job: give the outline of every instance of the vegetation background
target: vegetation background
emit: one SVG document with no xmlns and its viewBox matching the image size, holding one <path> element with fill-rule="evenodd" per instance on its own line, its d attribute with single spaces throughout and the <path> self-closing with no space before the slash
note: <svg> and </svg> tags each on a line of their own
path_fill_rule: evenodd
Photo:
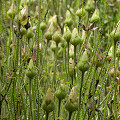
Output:
<svg viewBox="0 0 120 120">
<path fill-rule="evenodd" d="M 0 120 L 74 120 L 120 120 L 120 0 L 0 0 Z"/>
</svg>

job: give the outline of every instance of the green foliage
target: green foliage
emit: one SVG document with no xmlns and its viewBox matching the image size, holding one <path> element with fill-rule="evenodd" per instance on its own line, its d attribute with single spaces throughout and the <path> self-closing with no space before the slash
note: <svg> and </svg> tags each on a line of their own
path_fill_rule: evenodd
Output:
<svg viewBox="0 0 120 120">
<path fill-rule="evenodd" d="M 120 106 L 119 107 L 120 95 L 120 22 L 120 0 L 84 0 L 60 0 L 0 0 L 0 119 L 15 120 L 29 119 L 30 120 L 44 120 L 42 119 L 51 120 L 58 119 L 71 120 L 84 119 L 103 120 L 110 119 L 119 120 Z"/>
</svg>

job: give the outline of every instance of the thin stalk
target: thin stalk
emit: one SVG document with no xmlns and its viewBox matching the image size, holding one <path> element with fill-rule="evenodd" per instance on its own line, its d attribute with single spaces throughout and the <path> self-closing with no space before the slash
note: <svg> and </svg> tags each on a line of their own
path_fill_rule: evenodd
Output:
<svg viewBox="0 0 120 120">
<path fill-rule="evenodd" d="M 93 120 L 95 120 L 95 99 L 94 101 L 95 93 L 95 84 L 96 80 L 95 82 L 96 79 L 95 78 L 97 69 L 95 64 L 95 67 L 93 77 L 93 93 L 92 91 L 93 97 L 93 113 L 92 111 Z"/>
<path fill-rule="evenodd" d="M 49 117 L 49 113 L 46 112 L 46 120 L 48 120 Z"/>
<path fill-rule="evenodd" d="M 115 116 L 115 120 L 117 120 L 117 111 L 116 113 L 117 109 L 116 106 L 117 108 L 116 104 L 117 100 L 116 92 L 117 94 L 117 82 L 115 81 L 116 77 L 116 43 L 115 39 L 113 45 L 114 43 L 114 76 L 113 83 L 115 88 L 114 97 L 114 104 Z"/>
<path fill-rule="evenodd" d="M 31 88 L 31 83 L 32 85 L 31 81 L 33 80 L 29 79 L 29 96 L 30 108 L 30 114 L 31 120 L 33 119 L 32 116 L 32 99 Z"/>
<path fill-rule="evenodd" d="M 80 88 L 79 101 L 79 108 L 80 110 L 81 102 L 81 98 L 82 92 L 82 88 L 84 76 L 84 72 L 82 72 L 81 79 Z"/>
<path fill-rule="evenodd" d="M 53 79 L 54 85 L 54 89 L 57 89 L 55 88 L 56 80 L 56 73 L 57 69 L 56 71 L 57 67 L 57 54 L 58 48 L 58 44 L 56 44 L 55 59 L 55 62 L 54 66 L 55 64 L 54 69 L 54 74 Z"/>
<path fill-rule="evenodd" d="M 75 69 L 76 63 L 76 46 L 74 46 L 74 81 L 76 81 L 76 73 Z"/>
<path fill-rule="evenodd" d="M 68 59 L 67 65 L 68 63 L 68 68 L 67 79 L 69 82 L 69 42 L 67 42 L 67 61 Z M 71 85 L 72 85 L 72 84 L 71 83 Z"/>
<path fill-rule="evenodd" d="M 71 120 L 72 112 L 69 112 L 69 115 L 68 120 Z"/>
<path fill-rule="evenodd" d="M 40 62 L 43 60 L 39 61 L 39 56 L 40 56 L 39 53 L 40 52 L 39 49 L 39 39 L 41 34 L 40 29 L 41 13 L 41 6 L 42 0 L 38 0 L 39 5 L 38 3 L 39 6 L 39 10 L 38 23 L 38 28 L 37 32 L 38 30 L 37 39 L 37 56 L 36 63 L 36 67 L 39 68 L 39 64 L 39 62 Z M 38 76 L 40 72 L 39 73 L 39 69 L 38 70 L 37 72 L 38 74 L 36 78 L 37 82 L 36 80 L 37 86 L 36 84 L 37 88 L 36 86 L 37 90 L 36 94 L 37 93 L 38 102 L 37 111 L 37 119 L 39 120 L 40 116 L 39 112 L 40 104 L 39 90 L 39 77 Z M 42 59 L 41 56 L 40 59 Z M 42 46 L 42 45 L 41 44 L 41 46 Z"/>
<path fill-rule="evenodd" d="M 46 85 L 47 88 L 45 89 L 48 89 L 48 84 L 49 86 L 48 80 L 49 76 L 48 78 L 48 51 L 47 50 L 48 46 L 48 42 L 47 40 L 46 50 L 45 50 L 46 62 L 46 74 L 47 78 Z"/>
<path fill-rule="evenodd" d="M 13 114 L 15 115 L 14 118 L 16 116 L 15 112 L 15 90 L 16 84 L 16 80 L 14 78 L 13 84 L 13 88 L 12 95 L 13 105 L 13 109 L 14 113 Z"/>
<path fill-rule="evenodd" d="M 58 119 L 60 116 L 60 112 L 61 100 L 59 100 L 58 105 Z"/>
<path fill-rule="evenodd" d="M 80 87 L 79 100 L 79 107 L 75 120 L 78 120 L 80 116 L 79 117 L 81 110 L 80 112 L 81 108 L 80 110 L 81 106 L 81 102 L 82 90 L 83 82 L 84 76 L 84 72 L 80 73 L 82 74 L 81 77 Z"/>
<path fill-rule="evenodd" d="M 22 95 L 22 93 L 21 86 L 19 85 L 21 85 L 20 82 L 18 84 L 18 86 L 20 91 L 20 95 L 22 103 L 23 110 L 24 112 L 24 116 L 25 120 L 27 120 L 26 108 L 24 99 Z M 19 72 L 19 81 L 20 81 L 22 80 L 20 77 L 21 71 L 20 73 L 21 69 Z"/>
</svg>

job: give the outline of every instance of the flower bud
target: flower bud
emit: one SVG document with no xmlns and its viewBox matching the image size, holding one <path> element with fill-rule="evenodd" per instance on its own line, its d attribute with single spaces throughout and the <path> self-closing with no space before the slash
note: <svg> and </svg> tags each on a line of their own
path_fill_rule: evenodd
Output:
<svg viewBox="0 0 120 120">
<path fill-rule="evenodd" d="M 81 58 L 81 61 L 84 62 L 88 61 L 88 57 L 87 50 L 85 50 Z"/>
<path fill-rule="evenodd" d="M 50 47 L 53 52 L 55 52 L 56 48 L 56 42 L 55 41 L 51 41 L 51 46 Z"/>
<path fill-rule="evenodd" d="M 45 32 L 45 37 L 49 43 L 50 40 L 52 40 L 53 33 L 57 30 L 57 24 L 56 24 L 52 22 L 49 26 L 49 29 L 48 27 L 46 34 Z"/>
<path fill-rule="evenodd" d="M 28 39 L 32 38 L 34 34 L 33 35 L 33 31 L 32 28 L 29 28 L 27 32 L 27 37 Z"/>
<path fill-rule="evenodd" d="M 67 103 L 65 105 L 66 110 L 72 113 L 73 112 L 77 110 L 78 110 L 78 105 L 77 94 L 75 88 L 76 87 L 73 87 L 70 93 Z"/>
<path fill-rule="evenodd" d="M 16 13 L 15 10 L 15 5 L 13 3 L 10 7 L 10 8 L 7 12 L 8 17 L 12 18 L 13 17 L 14 18 Z"/>
<path fill-rule="evenodd" d="M 29 79 L 33 79 L 33 78 L 36 74 L 36 72 L 34 68 L 33 60 L 31 58 L 27 69 L 26 72 L 26 74 Z"/>
<path fill-rule="evenodd" d="M 88 58 L 87 51 L 84 51 L 84 52 L 79 62 L 78 63 L 78 67 L 80 71 L 84 72 L 88 70 L 90 66 L 89 67 Z"/>
<path fill-rule="evenodd" d="M 61 38 L 61 42 L 59 43 L 62 48 L 65 48 L 67 44 L 64 38 L 62 36 Z"/>
<path fill-rule="evenodd" d="M 67 24 L 68 27 L 72 25 L 73 23 L 72 17 L 70 12 L 71 11 L 67 10 L 66 14 L 66 18 L 64 22 L 66 24 Z"/>
<path fill-rule="evenodd" d="M 45 22 L 46 21 L 42 21 L 40 24 L 40 28 L 43 32 L 45 30 L 47 26 Z"/>
<path fill-rule="evenodd" d="M 51 23 L 56 24 L 57 24 L 57 15 L 55 15 L 51 17 L 50 18 L 48 22 L 49 26 Z"/>
<path fill-rule="evenodd" d="M 60 87 L 56 90 L 55 95 L 60 101 L 64 99 L 66 97 L 65 84 L 64 83 L 60 84 Z"/>
<path fill-rule="evenodd" d="M 112 31 L 110 35 L 113 39 L 113 40 L 117 42 L 118 41 L 120 40 L 120 20 L 119 20 L 116 26 L 113 31 Z"/>
<path fill-rule="evenodd" d="M 51 112 L 55 109 L 54 98 L 50 88 L 48 88 L 45 98 L 43 102 L 42 107 L 46 112 L 47 113 Z"/>
<path fill-rule="evenodd" d="M 52 34 L 53 36 L 52 32 L 48 31 L 45 33 L 45 37 L 49 43 L 50 40 L 52 40 Z"/>
<path fill-rule="evenodd" d="M 77 46 L 80 42 L 81 44 L 81 39 L 78 33 L 78 32 L 77 28 L 74 28 L 72 32 L 72 36 L 70 42 L 72 45 Z"/>
<path fill-rule="evenodd" d="M 76 11 L 76 15 L 81 18 L 82 17 L 84 16 L 86 12 L 84 8 L 82 9 L 83 8 L 79 9 Z"/>
<path fill-rule="evenodd" d="M 71 31 L 70 31 L 68 26 L 66 24 L 64 27 L 64 35 L 63 33 L 64 39 L 68 42 L 69 42 L 71 38 Z"/>
<path fill-rule="evenodd" d="M 20 31 L 21 35 L 22 36 L 26 34 L 26 29 L 22 27 Z"/>
<path fill-rule="evenodd" d="M 57 42 L 55 43 L 57 44 L 61 41 L 62 35 L 61 37 L 61 32 L 58 30 L 57 30 L 52 37 L 53 41 Z"/>
<path fill-rule="evenodd" d="M 99 15 L 99 10 L 100 9 L 96 8 L 91 18 L 91 22 L 94 22 L 92 23 L 97 22 L 98 22 L 100 18 Z"/>
<path fill-rule="evenodd" d="M 90 12 L 94 9 L 95 5 L 94 4 L 94 0 L 88 0 L 86 4 L 85 9 L 89 12 Z"/>
</svg>

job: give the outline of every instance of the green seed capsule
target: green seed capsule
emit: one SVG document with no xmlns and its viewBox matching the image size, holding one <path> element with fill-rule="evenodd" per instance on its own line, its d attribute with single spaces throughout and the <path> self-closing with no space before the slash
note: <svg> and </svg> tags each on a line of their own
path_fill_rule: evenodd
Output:
<svg viewBox="0 0 120 120">
<path fill-rule="evenodd" d="M 27 32 L 27 38 L 29 39 L 33 37 L 33 31 L 30 27 Z"/>
<path fill-rule="evenodd" d="M 50 47 L 53 52 L 55 52 L 56 48 L 56 44 L 53 40 L 51 43 L 51 46 Z"/>
<path fill-rule="evenodd" d="M 26 69 L 26 74 L 29 79 L 33 79 L 33 78 L 36 74 L 36 72 L 34 68 L 33 61 L 32 59 L 31 59 L 28 66 L 27 71 Z"/>
<path fill-rule="evenodd" d="M 91 18 L 91 22 L 98 22 L 100 18 L 99 15 L 99 10 L 100 9 L 96 8 Z"/>
<path fill-rule="evenodd" d="M 90 66 L 89 67 L 88 58 L 87 51 L 84 51 L 84 52 L 79 62 L 78 63 L 78 67 L 80 71 L 84 72 L 88 70 Z"/>
<path fill-rule="evenodd" d="M 93 10 L 95 6 L 94 4 L 94 0 L 88 0 L 86 4 L 85 9 L 89 12 Z"/>
<path fill-rule="evenodd" d="M 120 40 L 120 20 L 119 20 L 116 26 L 113 31 L 112 31 L 110 35 L 116 43 L 118 41 Z"/>
<path fill-rule="evenodd" d="M 49 43 L 50 40 L 52 40 L 52 33 L 49 31 L 48 30 L 45 34 L 45 37 Z"/>
<path fill-rule="evenodd" d="M 56 90 L 55 95 L 60 101 L 64 99 L 66 97 L 65 86 L 64 84 L 60 84 L 60 87 Z"/>
<path fill-rule="evenodd" d="M 31 79 L 33 79 L 36 74 L 35 70 L 27 70 L 26 73 L 27 77 Z"/>
<path fill-rule="evenodd" d="M 89 68 L 90 67 L 88 62 L 87 61 L 83 62 L 84 61 L 79 61 L 78 66 L 79 70 L 83 72 L 87 71 Z"/>
<path fill-rule="evenodd" d="M 77 97 L 75 88 L 74 86 L 71 90 L 67 103 L 65 105 L 66 110 L 72 113 L 73 112 L 77 110 L 78 110 L 78 108 Z"/>
<path fill-rule="evenodd" d="M 13 17 L 14 18 L 16 13 L 15 10 L 15 5 L 13 3 L 10 7 L 10 8 L 7 12 L 8 17 L 11 18 Z"/>
<path fill-rule="evenodd" d="M 40 24 L 40 28 L 43 32 L 45 30 L 47 26 L 45 22 L 43 20 Z"/>
<path fill-rule="evenodd" d="M 25 35 L 26 33 L 26 29 L 22 27 L 21 30 L 21 36 Z"/>
<path fill-rule="evenodd" d="M 67 19 L 63 22 L 69 27 L 73 24 L 73 20 L 70 18 L 71 19 Z"/>
<path fill-rule="evenodd" d="M 57 42 L 55 43 L 58 44 L 60 42 L 62 37 L 60 31 L 56 31 L 52 37 L 53 41 Z"/>
<path fill-rule="evenodd" d="M 72 36 L 70 42 L 72 45 L 77 46 L 80 42 L 81 44 L 81 39 L 78 33 L 78 32 L 77 28 L 74 28 L 72 32 Z"/>
<path fill-rule="evenodd" d="M 68 42 L 69 42 L 71 38 L 71 31 L 70 31 L 68 26 L 66 24 L 64 27 L 64 35 L 63 33 L 64 39 Z"/>
<path fill-rule="evenodd" d="M 46 95 L 43 102 L 42 107 L 47 113 L 51 112 L 55 109 L 55 105 L 53 99 L 54 101 L 54 98 L 50 88 L 48 88 Z"/>
<path fill-rule="evenodd" d="M 82 17 L 84 16 L 86 12 L 84 8 L 82 9 L 83 8 L 79 9 L 76 11 L 76 15 L 81 18 Z"/>
<path fill-rule="evenodd" d="M 68 9 L 66 13 L 66 18 L 64 22 L 69 28 L 73 23 L 72 17 L 70 11 Z"/>
</svg>

